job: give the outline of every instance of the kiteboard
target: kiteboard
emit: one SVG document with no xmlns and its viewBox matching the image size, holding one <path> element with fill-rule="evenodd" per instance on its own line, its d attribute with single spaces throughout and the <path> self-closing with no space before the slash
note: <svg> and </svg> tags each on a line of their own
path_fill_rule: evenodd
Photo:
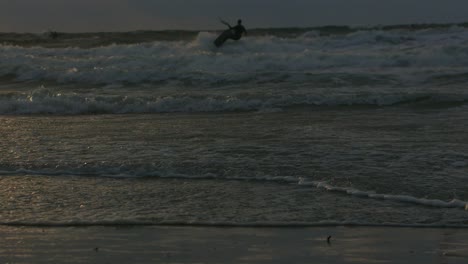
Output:
<svg viewBox="0 0 468 264">
<path fill-rule="evenodd" d="M 218 38 L 214 41 L 215 46 L 217 47 L 221 47 L 227 39 L 233 38 L 234 37 L 234 33 L 232 29 L 229 29 L 220 34 Z"/>
</svg>

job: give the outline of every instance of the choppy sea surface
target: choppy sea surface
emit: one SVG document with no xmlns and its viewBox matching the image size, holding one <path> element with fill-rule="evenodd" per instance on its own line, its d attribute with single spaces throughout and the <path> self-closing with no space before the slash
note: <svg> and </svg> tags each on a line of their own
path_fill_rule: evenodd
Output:
<svg viewBox="0 0 468 264">
<path fill-rule="evenodd" d="M 468 227 L 468 28 L 463 25 L 405 25 L 401 26 L 365 28 L 331 27 L 308 29 L 285 29 L 251 30 L 241 41 L 229 41 L 219 49 L 212 44 L 218 32 L 200 32 L 186 31 L 60 34 L 53 38 L 46 34 L 0 33 L 0 225 L 76 226 L 85 225 L 166 225 L 295 226 L 346 225 Z"/>
</svg>

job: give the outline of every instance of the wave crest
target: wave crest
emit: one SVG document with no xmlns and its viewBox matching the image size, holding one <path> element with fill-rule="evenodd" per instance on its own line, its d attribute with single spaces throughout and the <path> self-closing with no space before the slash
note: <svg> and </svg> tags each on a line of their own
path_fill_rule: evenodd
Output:
<svg viewBox="0 0 468 264">
<path fill-rule="evenodd" d="M 309 74 L 341 72 L 369 75 L 374 73 L 413 77 L 418 72 L 424 80 L 431 75 L 431 70 L 439 74 L 458 73 L 465 73 L 468 66 L 468 52 L 465 43 L 468 39 L 468 30 L 464 28 L 452 28 L 443 30 L 416 31 L 360 30 L 344 35 L 321 36 L 317 31 L 306 32 L 294 38 L 285 38 L 273 35 L 262 35 L 248 36 L 238 41 L 229 41 L 221 48 L 216 48 L 212 43 L 217 35 L 212 32 L 201 32 L 191 41 L 160 41 L 131 44 L 112 45 L 85 49 L 72 47 L 58 48 L 26 47 L 7 45 L 0 45 L 0 77 L 13 77 L 15 81 L 28 82 L 36 82 L 51 81 L 63 84 L 89 84 L 98 85 L 155 83 L 175 81 L 197 84 L 218 84 L 232 81 L 250 84 L 265 82 L 276 83 L 280 75 L 287 75 L 286 81 L 292 83 L 312 81 Z"/>
<path fill-rule="evenodd" d="M 303 179 L 298 183 L 301 185 L 311 185 L 317 188 L 322 189 L 333 192 L 339 192 L 358 197 L 374 199 L 383 200 L 387 200 L 426 206 L 444 208 L 460 208 L 468 211 L 468 202 L 455 199 L 449 202 L 443 201 L 437 199 L 433 199 L 417 198 L 412 196 L 406 195 L 379 194 L 369 191 L 364 191 L 352 188 L 341 187 L 333 186 L 325 182 L 309 181 Z"/>
<path fill-rule="evenodd" d="M 432 94 L 421 93 L 407 94 L 403 93 L 375 94 L 370 93 L 356 94 L 349 94 L 330 91 L 322 93 L 319 91 L 315 93 L 299 92 L 290 94 L 284 92 L 260 94 L 256 93 L 228 93 L 221 95 L 200 93 L 192 94 L 176 94 L 163 96 L 149 95 L 136 96 L 124 95 L 110 95 L 82 94 L 66 92 L 57 92 L 44 88 L 40 88 L 27 93 L 12 93 L 0 95 L 0 114 L 22 115 L 27 114 L 63 114 L 67 115 L 88 114 L 122 114 L 145 113 L 171 113 L 184 112 L 188 113 L 205 112 L 256 111 L 267 112 L 299 106 L 321 107 L 342 106 L 388 106 L 406 104 L 429 104 L 433 106 L 439 104 L 457 106 L 461 104 L 465 104 L 468 99 L 468 95 Z"/>
</svg>

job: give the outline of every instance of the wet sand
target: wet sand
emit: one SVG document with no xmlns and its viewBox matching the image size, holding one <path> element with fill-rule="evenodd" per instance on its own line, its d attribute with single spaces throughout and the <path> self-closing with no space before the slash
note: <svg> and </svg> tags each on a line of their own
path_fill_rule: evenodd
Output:
<svg viewBox="0 0 468 264">
<path fill-rule="evenodd" d="M 238 228 L 204 227 L 147 227 L 143 226 L 131 227 L 16 227 L 2 226 L 0 230 L 0 263 L 7 263 L 287 263 L 422 263 L 468 263 L 468 229 L 364 227 L 325 227 L 303 228 Z M 326 240 L 331 235 L 330 242 Z"/>
</svg>

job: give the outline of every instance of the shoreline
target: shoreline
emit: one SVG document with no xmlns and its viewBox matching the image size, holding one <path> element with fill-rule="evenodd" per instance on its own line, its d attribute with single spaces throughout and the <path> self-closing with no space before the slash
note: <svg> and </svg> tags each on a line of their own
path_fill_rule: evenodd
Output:
<svg viewBox="0 0 468 264">
<path fill-rule="evenodd" d="M 333 221 L 321 223 L 303 223 L 299 222 L 295 223 L 244 223 L 246 224 L 223 222 L 192 222 L 164 221 L 157 223 L 149 221 L 134 222 L 130 221 L 113 221 L 91 222 L 81 221 L 60 223 L 48 222 L 23 222 L 19 221 L 15 222 L 0 222 L 0 230 L 2 227 L 21 228 L 107 228 L 172 228 L 220 228 L 265 229 L 297 229 L 320 228 L 370 228 L 406 229 L 453 229 L 468 230 L 468 225 L 431 224 L 406 224 L 388 223 L 384 224 L 374 223 L 334 223 Z"/>
<path fill-rule="evenodd" d="M 22 227 L 0 226 L 0 241 L 2 248 L 0 255 L 0 262 L 43 263 L 217 263 L 282 263 L 286 262 L 301 263 L 311 262 L 322 263 L 467 263 L 468 257 L 468 229 L 440 228 L 348 227 L 258 228 L 234 227 L 131 226 L 105 227 L 100 226 L 88 227 Z M 331 235 L 330 241 L 326 240 Z"/>
</svg>

